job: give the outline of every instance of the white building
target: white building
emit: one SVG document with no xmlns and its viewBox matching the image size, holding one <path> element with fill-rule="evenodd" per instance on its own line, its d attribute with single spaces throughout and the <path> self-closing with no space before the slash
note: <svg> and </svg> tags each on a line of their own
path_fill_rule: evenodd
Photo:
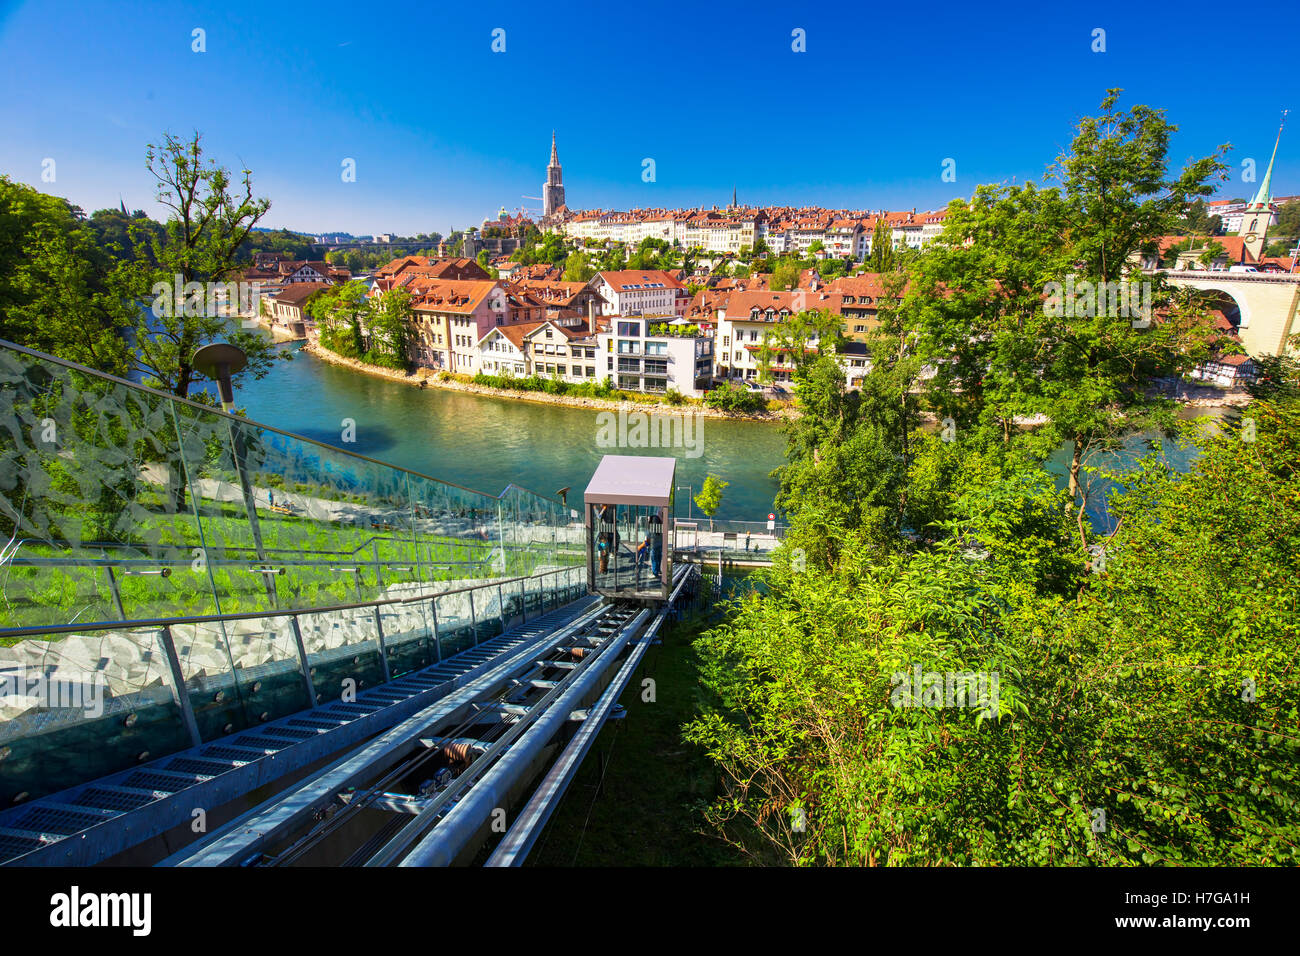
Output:
<svg viewBox="0 0 1300 956">
<path fill-rule="evenodd" d="M 599 273 L 591 279 L 589 285 L 601 296 L 605 304 L 601 309 L 601 315 L 635 315 L 676 317 L 684 313 L 687 297 L 682 284 L 666 272 L 655 270 L 625 270 Z"/>
<path fill-rule="evenodd" d="M 597 334 L 602 375 L 611 378 L 615 386 L 624 390 L 654 393 L 675 389 L 685 396 L 698 397 L 710 387 L 713 364 L 713 342 L 710 335 L 684 322 L 635 316 L 619 316 L 612 319 L 610 328 Z"/>
</svg>

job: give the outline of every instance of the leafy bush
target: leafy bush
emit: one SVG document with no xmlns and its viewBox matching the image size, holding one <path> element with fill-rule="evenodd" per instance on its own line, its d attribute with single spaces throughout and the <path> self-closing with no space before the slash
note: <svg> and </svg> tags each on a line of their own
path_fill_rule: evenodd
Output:
<svg viewBox="0 0 1300 956">
<path fill-rule="evenodd" d="M 725 382 L 724 384 L 711 390 L 704 398 L 704 405 L 732 414 L 753 414 L 766 409 L 766 403 L 760 393 L 752 392 L 731 382 Z"/>
</svg>

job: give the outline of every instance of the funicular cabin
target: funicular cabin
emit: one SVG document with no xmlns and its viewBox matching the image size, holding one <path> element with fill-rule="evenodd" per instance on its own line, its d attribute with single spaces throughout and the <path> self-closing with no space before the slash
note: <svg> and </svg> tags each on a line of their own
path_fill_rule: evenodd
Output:
<svg viewBox="0 0 1300 956">
<path fill-rule="evenodd" d="M 584 493 L 587 568 L 590 591 L 622 600 L 665 601 L 669 598 L 671 577 L 671 528 L 676 458 L 605 455 L 601 461 Z"/>
</svg>

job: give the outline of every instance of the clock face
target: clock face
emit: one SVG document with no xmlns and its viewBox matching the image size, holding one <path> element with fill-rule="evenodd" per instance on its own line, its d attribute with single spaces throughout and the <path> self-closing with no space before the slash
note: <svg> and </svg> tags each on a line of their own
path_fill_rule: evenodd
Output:
<svg viewBox="0 0 1300 956">
<path fill-rule="evenodd" d="M 1257 238 L 1256 233 L 1250 232 L 1245 235 L 1244 239 L 1248 243 L 1254 242 Z"/>
</svg>

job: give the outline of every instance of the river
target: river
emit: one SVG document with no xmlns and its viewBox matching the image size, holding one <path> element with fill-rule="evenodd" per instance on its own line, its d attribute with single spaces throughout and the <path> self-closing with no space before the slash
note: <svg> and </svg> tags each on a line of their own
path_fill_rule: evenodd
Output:
<svg viewBox="0 0 1300 956">
<path fill-rule="evenodd" d="M 672 455 L 678 459 L 677 483 L 698 492 L 707 473 L 728 481 L 716 518 L 765 522 L 778 488 L 769 473 L 783 463 L 784 437 L 778 425 L 704 418 L 701 455 L 688 458 L 687 449 L 608 449 L 597 446 L 597 410 L 504 399 L 433 388 L 419 389 L 320 361 L 300 352 L 301 343 L 285 343 L 276 347 L 296 353 L 292 361 L 275 363 L 274 370 L 260 381 L 245 379 L 237 388 L 236 401 L 255 420 L 480 491 L 496 495 L 510 482 L 546 496 L 566 486 L 573 489 L 569 501 L 576 501 L 604 453 Z M 1150 435 L 1131 435 L 1122 452 L 1104 457 L 1105 468 L 1125 467 L 1146 451 Z M 1174 469 L 1185 470 L 1197 451 L 1164 440 L 1163 452 Z M 1104 530 L 1109 526 L 1103 503 L 1110 484 L 1101 481 L 1089 509 L 1095 524 Z M 1048 468 L 1063 485 L 1069 449 L 1062 447 L 1049 459 Z M 1222 416 L 1221 408 L 1186 408 L 1181 417 Z M 343 419 L 354 419 L 356 443 L 342 444 Z M 678 494 L 678 515 L 687 516 L 686 490 Z"/>
<path fill-rule="evenodd" d="M 687 516 L 686 485 L 698 493 L 706 475 L 714 474 L 728 482 L 716 518 L 764 522 L 772 508 L 778 485 L 768 474 L 783 462 L 784 438 L 780 428 L 772 424 L 704 418 L 700 456 L 688 458 L 686 449 L 610 449 L 597 446 L 597 410 L 512 400 L 434 388 L 420 389 L 327 363 L 300 352 L 301 342 L 276 346 L 297 353 L 291 361 L 276 362 L 272 372 L 259 381 L 245 377 L 237 386 L 235 401 L 254 420 L 489 494 L 498 494 L 509 482 L 550 497 L 560 488 L 571 487 L 570 503 L 577 501 L 604 453 L 670 455 L 677 457 L 678 513 Z M 342 421 L 354 419 L 356 443 L 342 444 Z"/>
</svg>

